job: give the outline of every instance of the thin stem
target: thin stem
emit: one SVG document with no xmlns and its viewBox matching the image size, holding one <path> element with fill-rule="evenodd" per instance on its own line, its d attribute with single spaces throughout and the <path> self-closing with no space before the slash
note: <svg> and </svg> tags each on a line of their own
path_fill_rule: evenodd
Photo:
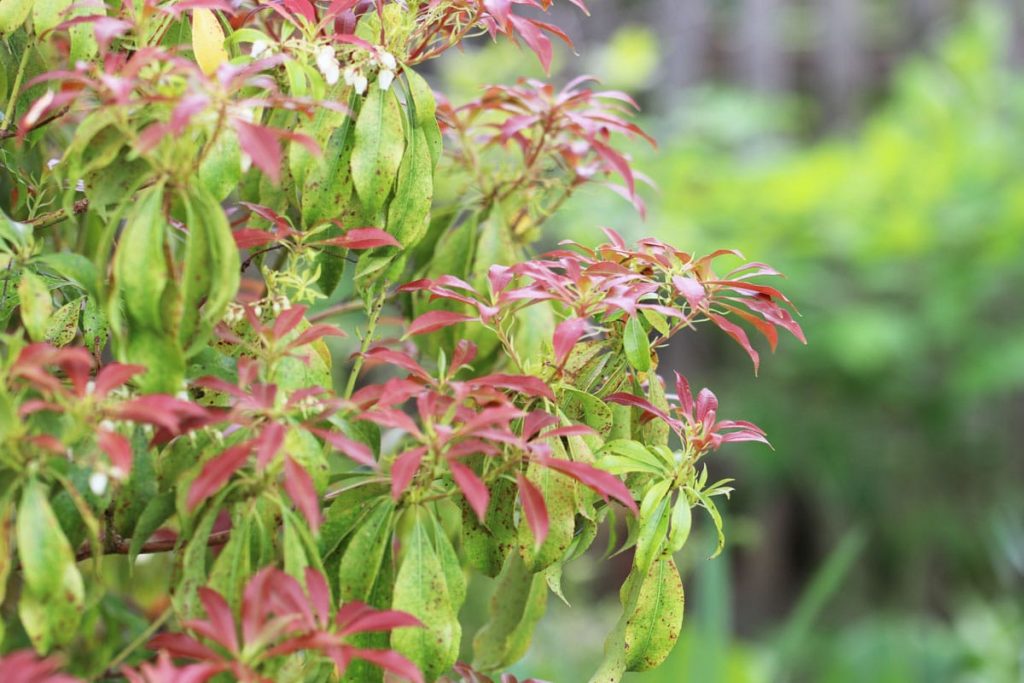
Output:
<svg viewBox="0 0 1024 683">
<path fill-rule="evenodd" d="M 388 288 L 386 284 L 373 302 L 368 313 L 367 329 L 362 338 L 360 350 L 354 362 L 353 367 L 349 376 L 344 396 L 345 400 L 351 398 L 364 361 L 364 357 L 372 342 L 376 331 L 376 327 L 380 317 L 386 298 Z"/>
<path fill-rule="evenodd" d="M 114 670 L 136 650 L 150 640 L 155 633 L 159 630 L 172 614 L 172 608 L 168 607 L 163 611 L 159 617 L 155 620 L 129 644 L 111 660 L 107 667 L 108 670 Z"/>
<path fill-rule="evenodd" d="M 355 311 L 363 306 L 362 302 L 356 301 L 351 301 L 342 303 L 332 306 L 317 313 L 308 316 L 309 323 L 314 323 L 339 315 Z"/>
<path fill-rule="evenodd" d="M 14 108 L 20 92 L 21 85 L 27 65 L 28 58 L 32 50 L 29 46 L 26 46 L 21 59 L 13 86 L 11 90 L 9 102 L 4 114 L 3 121 L 0 121 L 0 131 L 6 131 L 14 114 Z"/>
</svg>

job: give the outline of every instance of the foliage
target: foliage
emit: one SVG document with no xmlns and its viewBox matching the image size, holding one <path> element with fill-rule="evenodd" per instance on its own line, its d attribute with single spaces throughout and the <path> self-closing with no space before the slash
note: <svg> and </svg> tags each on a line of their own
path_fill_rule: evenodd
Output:
<svg viewBox="0 0 1024 683">
<path fill-rule="evenodd" d="M 534 257 L 530 248 L 542 224 L 579 188 L 600 182 L 642 209 L 630 159 L 615 147 L 627 138 L 650 140 L 628 117 L 636 106 L 628 96 L 574 81 L 560 90 L 536 80 L 486 88 L 478 99 L 457 107 L 433 91 L 416 68 L 478 33 L 527 46 L 547 68 L 559 29 L 519 9 L 548 10 L 551 0 L 334 1 L 325 7 L 304 0 L 96 3 L 0 1 L 0 29 L 9 52 L 0 248 L 5 269 L 0 300 L 0 540 L 6 547 L 0 578 L 11 590 L 3 621 L 4 667 L 16 676 L 67 681 L 44 656 L 59 652 L 68 675 L 148 681 L 232 679 L 382 681 L 385 672 L 410 680 L 485 680 L 522 657 L 564 565 L 586 552 L 603 524 L 629 528 L 620 550 L 634 548 L 631 573 L 621 590 L 622 613 L 593 681 L 612 681 L 663 662 L 679 636 L 683 610 L 682 580 L 671 556 L 688 540 L 693 506 L 704 508 L 724 543 L 716 498 L 729 493 L 728 481 L 711 482 L 704 458 L 725 441 L 767 441 L 750 422 L 719 419 L 716 396 L 705 388 L 695 398 L 680 374 L 671 398 L 657 373 L 658 349 L 681 331 L 707 322 L 736 340 L 759 367 L 749 328 L 776 347 L 779 328 L 804 339 L 785 296 L 760 280 L 779 273 L 727 250 L 700 257 L 648 238 L 632 248 L 613 230 L 597 249 L 574 244 Z M 169 552 L 168 602 L 144 618 L 103 582 L 103 567 Z M 468 568 L 499 580 L 490 620 L 475 636 L 473 668 L 458 663 Z M 359 342 L 337 390 L 328 340 L 354 333 Z M 363 317 L 347 329 L 325 322 L 348 311 Z M 442 177 L 450 196 L 434 192 Z"/>
</svg>

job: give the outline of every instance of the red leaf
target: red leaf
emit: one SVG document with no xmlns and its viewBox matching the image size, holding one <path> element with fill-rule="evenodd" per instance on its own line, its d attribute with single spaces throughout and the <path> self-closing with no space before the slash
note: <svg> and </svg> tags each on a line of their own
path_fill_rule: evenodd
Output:
<svg viewBox="0 0 1024 683">
<path fill-rule="evenodd" d="M 273 337 L 276 339 L 281 339 L 296 328 L 301 322 L 306 311 L 306 307 L 301 305 L 296 305 L 288 308 L 280 313 L 274 322 L 272 330 Z"/>
<path fill-rule="evenodd" d="M 582 462 L 569 461 L 548 457 L 542 457 L 538 461 L 546 467 L 560 471 L 572 477 L 592 489 L 606 499 L 610 497 L 617 499 L 636 514 L 639 512 L 632 495 L 624 483 L 616 477 L 604 471 Z"/>
<path fill-rule="evenodd" d="M 556 367 L 562 368 L 572 350 L 587 329 L 586 320 L 581 318 L 571 318 L 562 322 L 556 327 L 553 338 L 553 344 Z"/>
<path fill-rule="evenodd" d="M 271 422 L 266 424 L 256 441 L 257 445 L 257 466 L 264 469 L 270 462 L 280 449 L 284 439 L 286 429 L 281 423 Z"/>
<path fill-rule="evenodd" d="M 606 397 L 605 401 L 638 408 L 647 413 L 648 415 L 646 419 L 651 419 L 651 417 L 657 417 L 672 425 L 678 423 L 666 413 L 652 404 L 647 400 L 625 392 L 619 392 Z"/>
<path fill-rule="evenodd" d="M 364 357 L 368 366 L 384 363 L 395 365 L 424 380 L 429 380 L 430 376 L 423 367 L 407 354 L 382 347 L 375 347 L 367 352 Z"/>
<path fill-rule="evenodd" d="M 209 619 L 209 622 L 217 636 L 216 640 L 227 648 L 231 652 L 236 654 L 239 650 L 238 637 L 235 620 L 228 604 L 220 594 L 208 588 L 202 587 L 198 589 L 198 594 Z"/>
<path fill-rule="evenodd" d="M 253 162 L 276 186 L 280 181 L 282 153 L 277 134 L 273 129 L 263 126 L 255 125 L 239 119 L 234 119 L 234 124 L 242 150 L 249 155 Z"/>
<path fill-rule="evenodd" d="M 292 458 L 288 457 L 285 461 L 283 486 L 288 495 L 295 503 L 306 519 L 314 533 L 318 531 L 321 521 L 321 516 L 318 498 L 313 481 L 308 472 Z"/>
<path fill-rule="evenodd" d="M 345 636 L 355 633 L 386 631 L 402 627 L 423 627 L 422 621 L 405 612 L 393 610 L 379 610 L 357 601 L 344 604 L 339 608 L 335 621 L 338 631 L 338 635 Z"/>
<path fill-rule="evenodd" d="M 489 491 L 483 481 L 467 466 L 455 460 L 449 460 L 449 466 L 455 482 L 462 492 L 465 498 L 477 515 L 478 519 L 483 523 L 490 497 Z"/>
<path fill-rule="evenodd" d="M 390 471 L 392 496 L 397 501 L 408 487 L 419 468 L 426 450 L 423 446 L 406 451 L 397 457 L 393 463 Z"/>
<path fill-rule="evenodd" d="M 311 326 L 304 331 L 288 345 L 288 349 L 300 348 L 326 336 L 347 337 L 346 333 L 337 327 L 329 324 L 318 323 Z"/>
<path fill-rule="evenodd" d="M 360 250 L 387 246 L 394 247 L 402 247 L 395 237 L 385 231 L 378 228 L 369 227 L 348 230 L 344 235 L 321 242 L 318 244 L 342 247 L 348 249 Z"/>
<path fill-rule="evenodd" d="M 309 595 L 309 604 L 316 611 L 319 625 L 323 628 L 327 628 L 332 605 L 330 589 L 323 575 L 311 567 L 306 567 L 304 574 Z"/>
<path fill-rule="evenodd" d="M 413 683 L 424 683 L 423 675 L 413 663 L 400 654 L 392 650 L 378 650 L 351 648 L 351 655 L 368 661 L 387 671 L 392 673 Z"/>
<path fill-rule="evenodd" d="M 508 20 L 524 41 L 537 56 L 546 72 L 550 74 L 550 67 L 553 53 L 551 41 L 540 28 L 541 22 L 539 22 L 514 15 L 509 15 Z"/>
<path fill-rule="evenodd" d="M 285 7 L 294 14 L 304 17 L 311 25 L 315 25 L 317 21 L 314 8 L 308 0 L 282 0 Z"/>
<path fill-rule="evenodd" d="M 527 522 L 534 536 L 537 546 L 541 546 L 549 532 L 549 518 L 543 497 L 539 490 L 527 479 L 520 472 L 517 476 L 517 482 L 523 508 Z"/>
<path fill-rule="evenodd" d="M 534 376 L 526 375 L 494 374 L 479 378 L 467 383 L 473 386 L 486 386 L 510 389 L 531 397 L 542 397 L 554 401 L 555 397 L 550 387 L 540 379 Z"/>
<path fill-rule="evenodd" d="M 475 317 L 449 311 L 435 310 L 426 313 L 416 318 L 409 326 L 406 336 L 424 334 L 457 324 L 478 319 Z"/>
<path fill-rule="evenodd" d="M 131 365 L 116 363 L 111 363 L 100 370 L 97 375 L 95 380 L 94 395 L 100 398 L 105 398 L 110 391 L 123 385 L 129 381 L 132 377 L 145 371 L 145 367 L 138 365 Z"/>
<path fill-rule="evenodd" d="M 714 314 L 709 314 L 709 318 L 722 330 L 740 344 L 750 357 L 753 362 L 756 376 L 759 368 L 759 354 L 752 346 L 750 341 L 745 331 L 739 326 L 731 322 L 722 316 Z"/>
<path fill-rule="evenodd" d="M 164 650 L 173 657 L 215 662 L 220 659 L 220 655 L 213 650 L 198 642 L 188 635 L 177 633 L 162 633 L 153 637 L 147 644 L 148 648 L 154 650 Z"/>
<path fill-rule="evenodd" d="M 339 433 L 313 427 L 310 431 L 325 440 L 334 448 L 356 462 L 376 469 L 378 465 L 369 446 L 349 438 Z"/>
<path fill-rule="evenodd" d="M 253 448 L 253 442 L 249 441 L 230 447 L 216 457 L 205 464 L 200 474 L 192 484 L 188 494 L 187 505 L 190 510 L 194 510 L 198 505 L 210 497 L 216 494 L 238 469 L 242 467 L 248 458 Z"/>
<path fill-rule="evenodd" d="M 98 430 L 97 435 L 97 442 L 99 446 L 108 456 L 113 466 L 120 470 L 126 475 L 131 472 L 133 461 L 133 455 L 130 443 L 124 436 L 108 430 Z"/>
</svg>

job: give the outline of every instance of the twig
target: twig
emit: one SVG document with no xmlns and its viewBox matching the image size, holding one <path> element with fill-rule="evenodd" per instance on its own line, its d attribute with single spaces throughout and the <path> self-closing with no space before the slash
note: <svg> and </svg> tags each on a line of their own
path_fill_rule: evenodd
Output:
<svg viewBox="0 0 1024 683">
<path fill-rule="evenodd" d="M 89 200 L 85 197 L 74 202 L 70 215 L 67 210 L 63 208 L 42 214 L 31 220 L 26 222 L 35 229 L 43 229 L 59 223 L 71 217 L 71 215 L 77 215 L 85 212 L 89 206 Z"/>
<path fill-rule="evenodd" d="M 53 113 L 32 126 L 32 130 L 35 130 L 45 126 L 62 117 L 70 111 L 70 107 L 63 107 L 63 108 Z M 0 130 L 0 140 L 16 137 L 18 134 L 16 130 L 6 130 Z"/>
<path fill-rule="evenodd" d="M 147 541 L 141 547 L 139 554 L 152 554 L 173 551 L 178 545 L 178 538 Z M 108 555 L 129 554 L 132 539 L 122 538 L 108 538 L 104 543 L 103 554 Z M 217 547 L 226 544 L 230 538 L 230 530 L 211 533 L 207 542 L 208 547 Z M 76 561 L 81 561 L 92 557 L 92 546 L 85 545 L 76 552 Z"/>
</svg>

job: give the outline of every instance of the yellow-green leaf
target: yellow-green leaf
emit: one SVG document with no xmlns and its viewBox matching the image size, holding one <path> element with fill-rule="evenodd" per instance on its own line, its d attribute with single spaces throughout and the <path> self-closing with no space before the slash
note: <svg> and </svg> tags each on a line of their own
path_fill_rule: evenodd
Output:
<svg viewBox="0 0 1024 683">
<path fill-rule="evenodd" d="M 225 34 L 216 16 L 212 10 L 197 7 L 193 10 L 192 25 L 192 41 L 194 56 L 202 71 L 207 75 L 213 74 L 222 63 L 228 61 L 228 54 L 224 46 Z"/>
</svg>

